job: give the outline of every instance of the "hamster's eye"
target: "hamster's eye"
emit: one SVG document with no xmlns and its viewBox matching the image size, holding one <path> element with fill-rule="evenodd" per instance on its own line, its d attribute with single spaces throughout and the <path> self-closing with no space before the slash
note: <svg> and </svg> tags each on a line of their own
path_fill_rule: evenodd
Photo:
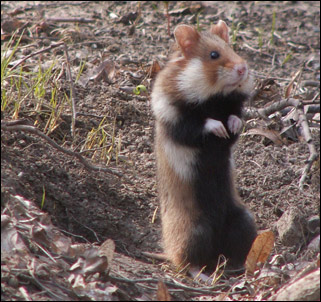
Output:
<svg viewBox="0 0 321 302">
<path fill-rule="evenodd" d="M 212 51 L 210 54 L 211 59 L 218 59 L 220 55 L 217 51 Z"/>
</svg>

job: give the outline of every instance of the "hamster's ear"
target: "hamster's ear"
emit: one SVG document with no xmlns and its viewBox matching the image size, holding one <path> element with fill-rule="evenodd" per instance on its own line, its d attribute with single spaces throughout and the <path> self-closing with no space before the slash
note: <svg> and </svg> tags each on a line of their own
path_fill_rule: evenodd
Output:
<svg viewBox="0 0 321 302">
<path fill-rule="evenodd" d="M 212 25 L 210 31 L 211 33 L 216 35 L 220 37 L 222 39 L 228 44 L 229 44 L 229 34 L 228 36 L 229 29 L 225 22 L 221 20 L 219 20 L 219 21 L 216 25 Z"/>
<path fill-rule="evenodd" d="M 200 35 L 197 31 L 197 30 L 190 26 L 186 25 L 178 25 L 175 29 L 174 31 L 174 35 L 177 43 L 181 50 L 182 50 L 183 54 L 186 58 L 192 57 L 195 51 L 197 43 L 198 43 L 200 36 Z"/>
</svg>

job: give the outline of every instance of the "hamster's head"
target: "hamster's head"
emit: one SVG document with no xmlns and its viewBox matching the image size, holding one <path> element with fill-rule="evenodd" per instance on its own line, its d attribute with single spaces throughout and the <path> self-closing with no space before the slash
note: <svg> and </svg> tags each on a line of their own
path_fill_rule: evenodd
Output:
<svg viewBox="0 0 321 302">
<path fill-rule="evenodd" d="M 173 64 L 177 64 L 180 70 L 177 75 L 177 88 L 186 98 L 187 102 L 195 102 L 199 103 L 216 94 L 221 94 L 225 95 L 235 91 L 243 93 L 247 95 L 251 92 L 253 84 L 247 62 L 233 51 L 229 44 L 228 28 L 225 22 L 220 20 L 216 25 L 212 25 L 209 32 L 200 33 L 193 27 L 186 25 L 180 25 L 175 28 L 174 35 L 178 46 L 180 50 L 180 55 L 173 60 Z"/>
</svg>

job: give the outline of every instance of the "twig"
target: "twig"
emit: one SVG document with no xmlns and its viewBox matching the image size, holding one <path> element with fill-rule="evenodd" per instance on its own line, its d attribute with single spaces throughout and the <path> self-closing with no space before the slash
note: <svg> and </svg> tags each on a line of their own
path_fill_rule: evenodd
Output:
<svg viewBox="0 0 321 302">
<path fill-rule="evenodd" d="M 71 236 L 82 239 L 83 240 L 87 243 L 89 243 L 91 242 L 84 237 L 80 235 L 77 235 L 62 229 L 60 229 L 60 231 Z"/>
<path fill-rule="evenodd" d="M 72 112 L 71 131 L 71 135 L 74 139 L 75 130 L 75 128 L 76 118 L 77 114 L 75 101 L 76 95 L 72 78 L 69 56 L 67 47 L 65 43 L 64 44 L 64 49 L 66 57 L 67 67 L 67 75 L 70 82 L 70 87 L 71 91 L 70 95 L 72 107 Z"/>
<path fill-rule="evenodd" d="M 18 277 L 22 279 L 25 281 L 31 282 L 35 285 L 41 289 L 42 289 L 58 301 L 68 301 L 65 299 L 69 297 L 67 296 L 60 296 L 54 293 L 40 282 L 34 275 L 35 274 L 30 273 L 29 270 L 25 273 L 29 273 L 31 275 L 28 275 L 24 273 L 19 273 Z M 54 285 L 60 288 L 63 288 L 64 292 L 66 292 L 69 296 L 73 294 L 73 292 L 66 287 L 61 287 L 58 282 Z"/>
<path fill-rule="evenodd" d="M 311 168 L 313 163 L 318 159 L 318 154 L 315 146 L 313 142 L 310 130 L 305 113 L 304 112 L 303 103 L 299 99 L 287 98 L 273 104 L 264 108 L 258 109 L 252 108 L 246 111 L 245 112 L 245 118 L 247 119 L 260 117 L 260 116 L 266 119 L 269 115 L 277 111 L 279 111 L 287 107 L 292 106 L 296 108 L 299 118 L 297 124 L 301 129 L 301 132 L 304 139 L 308 146 L 310 154 L 299 182 L 299 189 L 303 191 L 303 186 L 306 179 Z"/>
<path fill-rule="evenodd" d="M 29 269 L 29 273 L 33 280 L 40 288 L 44 290 L 50 295 L 56 299 L 63 301 L 63 300 L 61 299 L 65 297 L 58 295 L 57 294 L 53 292 L 46 286 L 41 283 L 36 277 L 34 273 L 35 267 L 35 258 L 33 258 L 30 263 L 28 269 Z"/>
<path fill-rule="evenodd" d="M 244 112 L 244 117 L 246 120 L 255 118 L 262 117 L 265 119 L 271 114 L 277 111 L 279 111 L 287 107 L 292 106 L 296 108 L 300 105 L 300 100 L 291 98 L 287 98 L 289 99 L 284 99 L 280 101 L 276 102 L 275 102 L 269 106 L 263 108 L 257 109 L 252 107 L 251 109 L 246 109 Z"/>
<path fill-rule="evenodd" d="M 308 87 L 306 86 L 315 87 L 319 87 L 320 85 L 320 81 L 304 80 L 306 81 L 302 81 L 301 84 L 302 87 Z"/>
<path fill-rule="evenodd" d="M 277 111 L 279 111 L 289 106 L 292 106 L 296 108 L 300 105 L 300 100 L 291 98 L 286 98 L 288 99 L 284 99 L 278 102 L 276 102 L 269 106 L 264 108 L 258 109 L 258 113 L 262 116 L 266 117 L 273 113 Z"/>
<path fill-rule="evenodd" d="M 106 149 L 108 148 L 105 146 L 104 147 L 100 147 L 88 149 L 83 150 L 78 153 L 83 154 L 87 152 L 94 152 Z"/>
<path fill-rule="evenodd" d="M 310 155 L 306 164 L 302 175 L 299 182 L 299 188 L 302 192 L 304 184 L 304 183 L 313 164 L 318 158 L 318 154 L 316 150 L 316 148 L 313 142 L 306 116 L 304 113 L 303 108 L 297 108 L 297 111 L 299 115 L 299 119 L 298 123 L 301 127 L 302 131 L 302 134 L 307 144 L 309 149 Z"/>
<path fill-rule="evenodd" d="M 170 20 L 169 9 L 169 5 L 168 1 L 164 1 L 165 8 L 166 12 L 167 22 L 167 31 L 169 38 L 170 36 Z"/>
<path fill-rule="evenodd" d="M 19 13 L 22 13 L 31 10 L 36 10 L 40 11 L 41 9 L 48 8 L 66 6 L 79 6 L 85 4 L 91 3 L 91 1 L 76 1 L 78 2 L 72 1 L 65 1 L 64 3 L 58 2 L 43 3 L 34 5 L 31 5 L 23 7 L 18 8 L 19 10 L 18 14 Z"/>
<path fill-rule="evenodd" d="M 53 44 L 48 47 L 33 53 L 23 58 L 12 67 L 10 68 L 10 72 L 11 71 L 17 67 L 28 59 L 41 53 L 46 52 L 54 48 L 61 46 L 65 44 L 64 42 L 59 42 L 61 43 Z"/>
<path fill-rule="evenodd" d="M 46 18 L 46 21 L 51 22 L 70 22 L 87 23 L 93 23 L 97 21 L 94 19 L 78 18 Z"/>
<path fill-rule="evenodd" d="M 51 255 L 48 251 L 35 241 L 32 243 L 35 244 L 38 248 L 42 250 L 44 254 L 46 254 L 48 257 L 49 258 L 55 263 L 57 263 L 57 262 Z"/>
<path fill-rule="evenodd" d="M 15 122 L 12 124 L 9 122 L 1 122 L 1 129 L 7 131 L 23 131 L 31 133 L 36 135 L 39 136 L 45 140 L 53 147 L 64 153 L 76 158 L 84 165 L 86 169 L 96 171 L 102 172 L 106 172 L 110 173 L 119 177 L 123 176 L 122 173 L 114 169 L 110 168 L 93 165 L 90 163 L 85 159 L 78 153 L 64 148 L 60 146 L 50 138 L 35 127 L 28 125 L 20 125 Z"/>
<path fill-rule="evenodd" d="M 22 287 L 19 287 L 19 291 L 22 295 L 25 300 L 28 301 L 32 301 L 32 300 L 29 295 L 27 291 L 24 287 L 20 286 Z"/>
<path fill-rule="evenodd" d="M 261 50 L 257 49 L 254 48 L 250 46 L 246 43 L 244 41 L 243 46 L 244 46 L 248 48 L 249 49 L 254 52 L 259 53 L 262 55 L 264 55 L 268 57 L 272 58 L 273 56 L 266 52 L 262 52 Z"/>
<path fill-rule="evenodd" d="M 93 114 L 85 113 L 78 112 L 77 115 L 80 116 L 86 116 L 91 117 L 98 118 L 102 119 L 106 117 L 106 115 L 102 116 Z"/>
<path fill-rule="evenodd" d="M 167 261 L 168 259 L 164 253 L 156 253 L 146 252 L 142 251 L 141 254 L 147 257 L 162 261 Z"/>
<path fill-rule="evenodd" d="M 78 221 L 73 215 L 69 213 L 74 220 L 79 224 L 85 228 L 89 230 L 93 233 L 96 238 L 97 242 L 101 242 L 101 241 L 95 231 L 87 226 Z"/>
<path fill-rule="evenodd" d="M 164 280 L 163 282 L 168 286 L 189 291 L 194 292 L 209 294 L 213 295 L 214 294 L 219 294 L 223 293 L 220 291 L 215 291 L 213 290 L 218 288 L 216 287 L 226 287 L 226 285 L 221 286 L 215 285 L 217 286 L 205 287 L 197 288 L 184 285 L 175 280 L 173 280 L 173 282 Z M 123 277 L 118 277 L 110 275 L 109 274 L 109 278 L 114 281 L 137 284 L 138 283 L 158 283 L 159 281 L 158 279 L 150 278 L 134 279 L 130 279 Z"/>
</svg>

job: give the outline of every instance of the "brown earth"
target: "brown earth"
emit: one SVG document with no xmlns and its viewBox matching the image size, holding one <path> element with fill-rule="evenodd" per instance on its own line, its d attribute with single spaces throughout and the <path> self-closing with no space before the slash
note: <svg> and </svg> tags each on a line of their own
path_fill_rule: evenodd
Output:
<svg viewBox="0 0 321 302">
<path fill-rule="evenodd" d="M 84 75 L 104 60 L 109 60 L 115 64 L 115 74 L 112 79 L 89 81 L 85 87 L 77 82 L 75 86 L 78 113 L 75 137 L 73 143 L 70 134 L 70 108 L 66 108 L 57 128 L 50 135 L 59 145 L 79 151 L 89 131 L 98 126 L 105 115 L 105 126 L 110 135 L 114 131 L 115 143 L 114 148 L 120 147 L 119 153 L 113 152 L 109 165 L 124 173 L 121 178 L 107 173 L 88 171 L 75 159 L 57 151 L 40 138 L 25 132 L 1 132 L 1 162 L 2 210 L 12 195 L 20 195 L 40 206 L 45 189 L 45 199 L 43 210 L 49 214 L 54 225 L 72 234 L 81 236 L 92 243 L 111 239 L 115 242 L 117 255 L 110 274 L 116 271 L 129 278 L 164 278 L 169 273 L 161 266 L 152 264 L 151 260 L 143 256 L 141 252 L 161 252 L 159 210 L 153 222 L 154 213 L 158 206 L 155 173 L 155 156 L 153 150 L 154 122 L 150 107 L 150 94 L 153 78 L 147 73 L 153 61 L 165 62 L 174 38 L 167 35 L 167 21 L 163 2 L 66 2 L 52 3 L 45 1 L 39 3 L 3 1 L 1 8 L 2 23 L 12 19 L 9 13 L 19 7 L 23 11 L 14 18 L 28 23 L 30 41 L 22 41 L 23 49 L 17 51 L 17 59 L 56 42 L 53 38 L 66 40 L 74 77 L 82 58 L 87 60 Z M 230 26 L 241 23 L 236 39 L 236 51 L 247 60 L 257 80 L 257 87 L 268 78 L 273 78 L 272 84 L 264 86 L 266 97 L 258 98 L 252 103 L 253 107 L 262 108 L 270 101 L 279 100 L 296 72 L 302 67 L 301 79 L 295 81 L 300 85 L 304 81 L 320 81 L 320 9 L 319 2 L 284 1 L 272 2 L 237 2 L 173 2 L 169 2 L 171 33 L 175 25 L 183 23 L 195 25 L 198 17 L 200 27 L 206 30 L 212 22 L 222 19 Z M 276 255 L 283 257 L 283 265 L 293 263 L 293 272 L 298 263 L 315 262 L 319 254 L 308 251 L 307 246 L 318 234 L 305 232 L 303 239 L 288 246 L 281 244 L 274 224 L 291 207 L 298 209 L 301 219 L 306 221 L 319 214 L 319 165 L 314 165 L 309 173 L 303 191 L 299 190 L 299 182 L 309 156 L 308 146 L 300 134 L 291 141 L 287 136 L 280 145 L 260 135 L 241 135 L 235 151 L 236 183 L 242 199 L 252 211 L 259 229 L 272 229 L 276 235 L 276 245 L 269 259 Z M 63 51 L 58 48 L 26 61 L 32 66 L 44 65 L 55 57 L 60 67 L 65 60 Z M 95 19 L 94 23 L 74 23 L 47 21 L 50 31 L 40 26 L 42 18 L 82 17 Z M 302 86 L 291 94 L 302 100 L 310 100 L 317 95 L 320 87 Z M 37 119 L 42 130 L 45 121 L 31 114 L 31 101 L 22 102 L 19 118 L 28 119 L 33 124 Z M 116 286 L 123 289 L 131 299 L 141 297 L 143 293 L 154 294 L 153 290 L 136 286 L 135 290 L 115 281 Z M 320 126 L 310 124 L 315 146 L 320 150 Z M 125 88 L 139 85 L 145 84 L 148 94 L 137 96 Z M 203 294 L 171 293 L 177 299 L 199 299 Z M 20 299 L 11 295 L 6 290 L 11 284 L 2 284 L 2 300 Z M 85 156 L 97 163 L 104 164 L 97 153 L 87 152 Z M 248 121 L 246 129 L 256 128 L 263 123 L 263 119 Z M 70 91 L 67 79 L 63 76 L 59 81 L 61 91 Z M 274 10 L 276 18 L 273 45 L 269 44 Z M 278 116 L 265 123 L 279 131 Z M 4 110 L 1 118 L 7 121 L 13 118 Z M 35 30 L 34 24 L 39 24 L 39 35 L 30 36 Z M 81 238 L 70 235 L 74 242 L 85 242 Z M 141 19 L 132 14 L 140 10 Z M 287 63 L 283 61 L 291 52 L 291 57 Z M 260 51 L 260 31 L 263 46 Z M 55 28 L 61 35 L 53 35 Z M 273 288 L 267 296 L 274 294 Z M 29 288 L 32 293 L 38 290 Z"/>
</svg>

